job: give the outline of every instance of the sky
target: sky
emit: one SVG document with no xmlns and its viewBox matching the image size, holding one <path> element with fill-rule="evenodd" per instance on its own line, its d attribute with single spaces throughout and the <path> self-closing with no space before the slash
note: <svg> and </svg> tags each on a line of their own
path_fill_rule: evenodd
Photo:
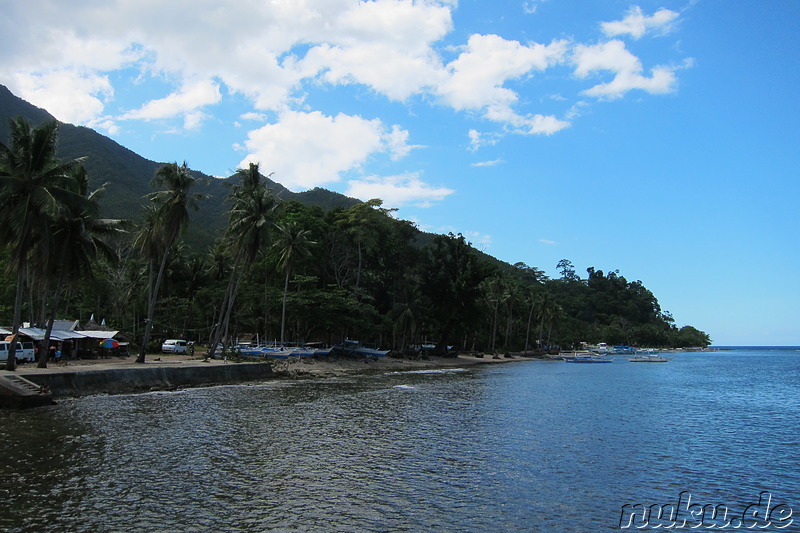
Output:
<svg viewBox="0 0 800 533">
<path fill-rule="evenodd" d="M 61 121 L 91 127 L 145 157 L 158 162 L 186 161 L 191 168 L 222 178 L 253 161 L 291 191 L 322 187 L 364 200 L 377 198 L 425 232 L 463 234 L 475 247 L 509 263 L 524 262 L 558 278 L 557 262 L 568 258 L 582 277 L 590 267 L 642 281 L 680 326 L 689 324 L 709 333 L 715 345 L 800 345 L 800 208 L 800 1 L 633 0 L 250 0 L 234 2 L 207 0 L 6 0 L 0 18 L 0 82 L 18 96 L 50 112 Z"/>
</svg>

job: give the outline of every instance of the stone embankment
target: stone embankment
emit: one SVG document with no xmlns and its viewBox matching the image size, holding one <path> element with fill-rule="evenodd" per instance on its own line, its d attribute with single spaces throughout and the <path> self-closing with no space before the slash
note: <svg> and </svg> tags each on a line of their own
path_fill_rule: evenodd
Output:
<svg viewBox="0 0 800 533">
<path fill-rule="evenodd" d="M 322 378 L 369 372 L 465 366 L 527 360 L 523 358 L 478 355 L 416 360 L 384 358 L 374 359 L 325 358 L 321 359 L 294 359 L 268 362 L 229 362 L 216 359 L 208 361 L 199 356 L 176 356 L 172 355 L 152 356 L 143 364 L 135 363 L 133 357 L 92 360 L 82 360 L 52 363 L 45 369 L 38 369 L 35 364 L 20 365 L 13 373 L 0 369 L 0 384 L 22 378 L 33 384 L 28 389 L 39 387 L 38 393 L 53 399 L 101 394 L 119 394 L 178 389 L 190 387 L 243 383 L 283 378 Z M 4 394 L 0 392 L 0 407 L 36 406 L 43 402 L 32 401 L 19 406 L 19 394 Z M 45 400 L 42 396 L 31 400 Z"/>
<path fill-rule="evenodd" d="M 91 361 L 73 361 L 62 363 L 51 363 L 45 370 L 32 365 L 19 366 L 15 372 L 0 371 L 0 378 L 18 376 L 41 387 L 42 393 L 50 395 L 54 398 L 82 396 L 97 394 L 118 394 L 144 392 L 156 390 L 171 390 L 179 388 L 249 382 L 275 378 L 275 373 L 269 363 L 227 363 L 223 361 L 205 362 L 201 360 L 175 357 L 153 358 L 144 364 L 136 364 L 132 358 Z M 0 394 L 1 407 L 18 407 L 16 400 L 5 402 Z"/>
</svg>

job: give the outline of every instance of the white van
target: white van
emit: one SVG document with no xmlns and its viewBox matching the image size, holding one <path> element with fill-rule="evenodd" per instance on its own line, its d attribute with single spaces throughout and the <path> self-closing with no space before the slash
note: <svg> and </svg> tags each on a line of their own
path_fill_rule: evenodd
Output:
<svg viewBox="0 0 800 533">
<path fill-rule="evenodd" d="M 17 342 L 16 347 L 15 358 L 17 362 L 31 362 L 35 361 L 35 350 L 32 342 L 24 342 L 26 343 Z M 8 358 L 8 353 L 10 342 L 4 341 L 0 343 L 0 362 L 6 362 Z"/>
<path fill-rule="evenodd" d="M 162 344 L 161 349 L 162 353 L 185 354 L 187 351 L 187 341 L 178 339 L 166 339 Z"/>
</svg>

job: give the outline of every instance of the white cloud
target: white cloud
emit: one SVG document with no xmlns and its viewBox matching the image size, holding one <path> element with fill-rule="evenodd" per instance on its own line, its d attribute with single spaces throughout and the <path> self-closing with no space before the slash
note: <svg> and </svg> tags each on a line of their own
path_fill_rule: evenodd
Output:
<svg viewBox="0 0 800 533">
<path fill-rule="evenodd" d="M 647 77 L 635 72 L 619 72 L 611 82 L 598 85 L 584 91 L 583 94 L 600 98 L 614 99 L 619 98 L 632 89 L 640 89 L 652 94 L 665 94 L 674 91 L 676 80 L 673 69 L 665 67 L 657 67 L 652 70 L 652 77 Z"/>
<path fill-rule="evenodd" d="M 525 14 L 535 14 L 537 10 L 540 5 L 547 1 L 545 0 L 525 0 L 522 7 Z"/>
<path fill-rule="evenodd" d="M 397 160 L 401 159 L 410 153 L 411 150 L 417 148 L 423 148 L 419 145 L 410 145 L 407 143 L 409 135 L 409 131 L 401 129 L 399 125 L 393 125 L 391 131 L 384 134 L 384 140 L 392 160 Z"/>
<path fill-rule="evenodd" d="M 255 121 L 260 121 L 262 122 L 267 120 L 267 116 L 263 113 L 252 112 L 248 112 L 241 115 L 240 117 L 242 120 Z"/>
<path fill-rule="evenodd" d="M 244 167 L 249 162 L 258 162 L 266 169 L 276 172 L 276 179 L 289 189 L 298 190 L 340 181 L 342 174 L 361 167 L 372 154 L 385 153 L 398 157 L 412 148 L 404 144 L 407 135 L 396 126 L 389 131 L 379 119 L 370 120 L 341 113 L 332 117 L 317 111 L 307 113 L 294 111 L 283 112 L 278 122 L 250 132 L 245 146 L 250 152 L 239 166 Z"/>
<path fill-rule="evenodd" d="M 433 187 L 422 181 L 417 173 L 407 173 L 401 175 L 384 177 L 372 176 L 361 179 L 349 181 L 346 194 L 363 200 L 374 198 L 381 198 L 386 206 L 397 207 L 405 205 L 414 205 L 420 207 L 429 207 L 434 202 L 442 201 L 446 197 L 456 191 L 443 187 Z"/>
<path fill-rule="evenodd" d="M 554 241 L 542 238 L 543 239 L 539 239 L 539 241 L 541 244 L 550 245 L 556 245 L 557 243 L 558 242 Z"/>
<path fill-rule="evenodd" d="M 436 89 L 442 100 L 456 110 L 481 109 L 487 107 L 508 107 L 516 101 L 518 97 L 516 93 L 502 86 L 506 81 L 527 75 L 534 70 L 542 70 L 561 61 L 567 49 L 567 41 L 555 41 L 549 45 L 536 44 L 525 46 L 516 41 L 510 41 L 496 35 L 475 35 L 470 36 L 464 51 L 453 61 L 447 65 L 448 78 L 439 83 Z"/>
<path fill-rule="evenodd" d="M 642 38 L 648 30 L 655 30 L 665 33 L 669 32 L 674 21 L 678 18 L 679 14 L 676 12 L 662 8 L 653 15 L 648 17 L 644 15 L 640 7 L 634 5 L 628 12 L 627 16 L 621 21 L 604 22 L 600 24 L 604 33 L 609 36 L 629 35 L 636 39 Z"/>
<path fill-rule="evenodd" d="M 198 108 L 219 103 L 221 99 L 219 87 L 216 83 L 207 80 L 194 83 L 166 97 L 148 102 L 139 109 L 127 113 L 120 118 L 125 119 L 138 119 L 149 120 L 171 118 L 180 115 L 185 115 L 187 124 L 196 127 L 198 119 L 203 118 L 197 112 Z"/>
<path fill-rule="evenodd" d="M 113 89 L 106 76 L 94 75 L 83 75 L 71 70 L 55 70 L 44 74 L 28 74 L 20 73 L 13 77 L 12 89 L 20 94 L 24 94 L 29 101 L 47 110 L 60 121 L 72 123 L 85 123 L 99 116 L 104 108 L 104 102 L 113 96 Z M 52 90 L 52 87 L 59 87 L 57 91 Z"/>
<path fill-rule="evenodd" d="M 468 231 L 463 233 L 463 235 L 475 248 L 479 250 L 484 251 L 491 247 L 492 242 L 494 238 L 489 234 L 483 234 L 479 232 L 475 231 Z"/>
<path fill-rule="evenodd" d="M 565 117 L 569 120 L 573 120 L 579 117 L 583 114 L 583 109 L 589 105 L 586 101 L 578 101 L 570 107 L 570 109 L 566 112 Z"/>
<path fill-rule="evenodd" d="M 279 172 L 292 188 L 332 183 L 366 163 L 373 154 L 382 154 L 396 162 L 418 146 L 409 144 L 409 132 L 401 127 L 346 114 L 313 112 L 314 89 L 356 84 L 361 92 L 366 88 L 380 105 L 384 99 L 406 102 L 408 109 L 436 102 L 469 118 L 493 122 L 498 131 L 491 134 L 469 130 L 470 150 L 498 142 L 504 135 L 551 135 L 570 126 L 570 121 L 578 116 L 579 105 L 555 113 L 530 107 L 538 99 L 520 96 L 529 79 L 568 60 L 574 65 L 576 78 L 583 80 L 610 71 L 614 78 L 590 87 L 583 94 L 603 99 L 618 98 L 634 88 L 655 94 L 674 91 L 677 67 L 657 66 L 646 76 L 640 60 L 619 40 L 592 46 L 556 39 L 547 44 L 525 43 L 490 34 L 474 34 L 453 44 L 445 38 L 462 39 L 453 32 L 457 0 L 278 0 L 250 3 L 136 0 L 53 2 L 49 0 L 29 0 L 5 6 L 0 25 L 0 81 L 20 96 L 53 112 L 59 119 L 117 132 L 117 120 L 157 120 L 174 118 L 182 129 L 199 129 L 221 106 L 210 108 L 233 96 L 251 108 L 236 110 L 241 121 L 279 119 L 247 134 L 247 158 Z M 668 32 L 679 15 L 664 8 L 647 17 L 635 6 L 619 21 L 602 23 L 605 34 L 638 38 L 649 32 Z M 161 92 L 139 108 L 112 116 L 107 108 L 115 97 L 114 85 L 135 78 Z M 515 6 L 531 14 L 546 0 L 524 0 Z M 567 108 L 570 102 L 547 102 Z"/>
<path fill-rule="evenodd" d="M 496 159 L 494 160 L 486 161 L 473 163 L 469 166 L 476 167 L 488 167 L 495 166 L 499 164 L 504 163 L 505 161 L 501 159 Z"/>
<path fill-rule="evenodd" d="M 553 117 L 539 114 L 520 115 L 512 108 L 518 101 L 518 94 L 504 86 L 507 81 L 527 76 L 534 71 L 541 71 L 562 61 L 569 46 L 566 40 L 553 41 L 550 45 L 534 44 L 528 46 L 493 35 L 472 35 L 462 53 L 446 67 L 450 76 L 438 84 L 436 89 L 442 101 L 456 110 L 483 110 L 485 119 L 510 125 L 515 133 L 532 134 L 552 134 L 570 125 Z M 473 150 L 476 145 L 473 137 Z"/>
<path fill-rule="evenodd" d="M 628 51 L 624 43 L 618 40 L 614 40 L 603 43 L 589 46 L 585 45 L 577 45 L 574 50 L 572 60 L 575 66 L 575 75 L 580 78 L 586 78 L 599 71 L 610 71 L 616 73 L 614 78 L 611 82 L 595 85 L 582 93 L 600 98 L 613 99 L 621 97 L 630 90 L 640 89 L 653 94 L 660 94 L 673 92 L 676 81 L 673 68 L 662 66 L 653 68 L 651 77 L 647 77 L 642 74 L 643 68 L 640 59 Z"/>
</svg>

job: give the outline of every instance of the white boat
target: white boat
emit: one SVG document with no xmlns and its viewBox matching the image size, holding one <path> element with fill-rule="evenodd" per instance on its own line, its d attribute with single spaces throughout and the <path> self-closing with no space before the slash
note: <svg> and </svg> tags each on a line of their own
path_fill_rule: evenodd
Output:
<svg viewBox="0 0 800 533">
<path fill-rule="evenodd" d="M 628 359 L 629 362 L 666 362 L 670 361 L 670 359 L 660 355 L 656 352 L 647 352 L 643 353 L 639 353 L 634 357 Z"/>
<path fill-rule="evenodd" d="M 613 358 L 602 356 L 590 351 L 577 351 L 573 352 L 562 352 L 558 355 L 566 362 L 573 363 L 609 363 L 613 362 Z"/>
</svg>

